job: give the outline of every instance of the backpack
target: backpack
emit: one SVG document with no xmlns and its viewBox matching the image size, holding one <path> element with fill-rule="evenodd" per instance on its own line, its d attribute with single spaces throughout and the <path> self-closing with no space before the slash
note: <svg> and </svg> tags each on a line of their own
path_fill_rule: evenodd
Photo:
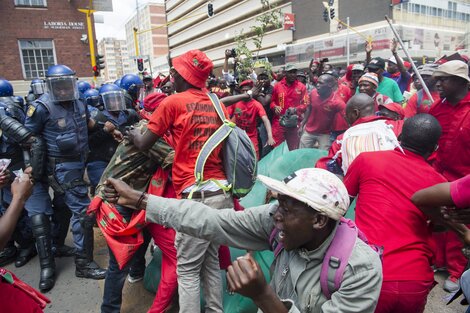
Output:
<svg viewBox="0 0 470 313">
<path fill-rule="evenodd" d="M 213 150 L 223 142 L 224 144 L 222 151 L 224 169 L 229 185 L 228 187 L 220 186 L 225 191 L 231 190 L 232 195 L 237 198 L 245 196 L 252 188 L 256 180 L 257 170 L 257 157 L 255 149 L 251 140 L 245 132 L 225 117 L 220 102 L 216 95 L 212 93 L 207 93 L 217 113 L 223 124 L 211 135 L 203 146 L 197 158 L 194 171 L 197 187 L 206 182 L 203 176 L 205 163 Z M 191 191 L 189 198 L 193 195 Z"/>
<path fill-rule="evenodd" d="M 322 293 L 327 299 L 331 299 L 331 295 L 335 292 L 340 289 L 344 273 L 353 249 L 358 238 L 371 247 L 382 259 L 383 249 L 384 248 L 369 244 L 369 243 L 366 237 L 357 227 L 353 221 L 342 217 L 339 222 L 335 235 L 328 248 L 325 254 L 322 264 L 320 276 L 320 282 Z M 275 227 L 270 236 L 270 244 L 276 258 L 283 249 L 283 245 L 277 241 L 279 230 Z"/>
<path fill-rule="evenodd" d="M 340 151 L 337 153 L 341 153 L 342 157 L 342 169 L 345 176 L 349 166 L 358 155 L 363 152 L 378 151 L 393 150 L 398 147 L 403 152 L 396 136 L 392 129 L 393 126 L 386 124 L 385 120 L 377 120 L 375 121 L 359 124 L 349 128 L 344 134 L 343 137 Z"/>
</svg>

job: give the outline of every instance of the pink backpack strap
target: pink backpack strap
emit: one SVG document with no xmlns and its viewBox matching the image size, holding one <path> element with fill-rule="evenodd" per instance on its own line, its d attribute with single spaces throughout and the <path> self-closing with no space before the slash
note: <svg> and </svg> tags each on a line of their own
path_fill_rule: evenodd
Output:
<svg viewBox="0 0 470 313">
<path fill-rule="evenodd" d="M 336 231 L 335 236 L 327 250 L 323 261 L 320 276 L 320 282 L 322 291 L 327 299 L 331 299 L 331 294 L 340 288 L 344 272 L 347 265 L 358 236 L 358 230 L 355 224 L 352 220 L 341 218 L 341 219 Z"/>
</svg>

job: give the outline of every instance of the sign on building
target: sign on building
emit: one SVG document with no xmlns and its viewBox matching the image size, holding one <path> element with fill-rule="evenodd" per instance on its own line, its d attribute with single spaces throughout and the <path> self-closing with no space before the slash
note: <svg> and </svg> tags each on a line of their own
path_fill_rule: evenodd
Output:
<svg viewBox="0 0 470 313">
<path fill-rule="evenodd" d="M 289 13 L 284 13 L 284 30 L 295 30 L 295 14 Z"/>
<path fill-rule="evenodd" d="M 112 0 L 93 0 L 93 5 L 92 3 L 93 9 L 93 10 L 100 11 L 107 11 L 111 12 L 113 11 Z"/>
</svg>

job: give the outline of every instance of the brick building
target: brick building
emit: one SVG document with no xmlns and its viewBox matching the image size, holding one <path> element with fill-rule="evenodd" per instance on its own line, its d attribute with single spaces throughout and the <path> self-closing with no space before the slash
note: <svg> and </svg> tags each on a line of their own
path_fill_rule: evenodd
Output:
<svg viewBox="0 0 470 313">
<path fill-rule="evenodd" d="M 86 8 L 88 0 L 55 1 L 40 0 L 4 0 L 0 12 L 0 27 L 2 34 L 2 43 L 0 47 L 0 54 L 2 58 L 0 65 L 0 77 L 4 77 L 12 82 L 15 88 L 15 92 L 19 95 L 26 92 L 31 79 L 44 76 L 48 66 L 55 64 L 66 64 L 76 71 L 78 77 L 88 77 L 92 76 L 89 54 L 89 45 L 86 37 L 87 31 L 86 18 L 85 14 L 78 11 L 79 8 Z"/>
</svg>

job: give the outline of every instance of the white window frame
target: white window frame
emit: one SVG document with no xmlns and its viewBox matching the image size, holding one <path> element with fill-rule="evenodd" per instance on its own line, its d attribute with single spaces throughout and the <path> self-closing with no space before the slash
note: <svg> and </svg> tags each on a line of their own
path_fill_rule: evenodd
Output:
<svg viewBox="0 0 470 313">
<path fill-rule="evenodd" d="M 14 0 L 14 5 L 20 7 L 39 7 L 39 8 L 43 7 L 47 7 L 47 0 Z M 42 2 L 42 4 L 35 4 L 32 2 Z"/>
<path fill-rule="evenodd" d="M 24 60 L 23 50 L 32 50 L 51 49 L 49 48 L 43 48 L 39 47 L 34 49 L 29 48 L 22 48 L 22 44 L 20 43 L 27 41 L 35 42 L 40 41 L 47 41 L 51 42 L 52 46 L 53 64 L 57 64 L 55 45 L 54 41 L 51 39 L 19 39 L 18 42 L 19 53 L 22 67 L 23 76 L 25 80 L 37 78 L 38 77 L 28 77 L 26 71 Z M 43 66 L 44 67 L 43 71 L 44 75 L 37 75 L 40 77 L 44 77 L 47 70 L 47 67 Z M 37 65 L 37 59 L 35 54 L 35 59 Z"/>
</svg>

